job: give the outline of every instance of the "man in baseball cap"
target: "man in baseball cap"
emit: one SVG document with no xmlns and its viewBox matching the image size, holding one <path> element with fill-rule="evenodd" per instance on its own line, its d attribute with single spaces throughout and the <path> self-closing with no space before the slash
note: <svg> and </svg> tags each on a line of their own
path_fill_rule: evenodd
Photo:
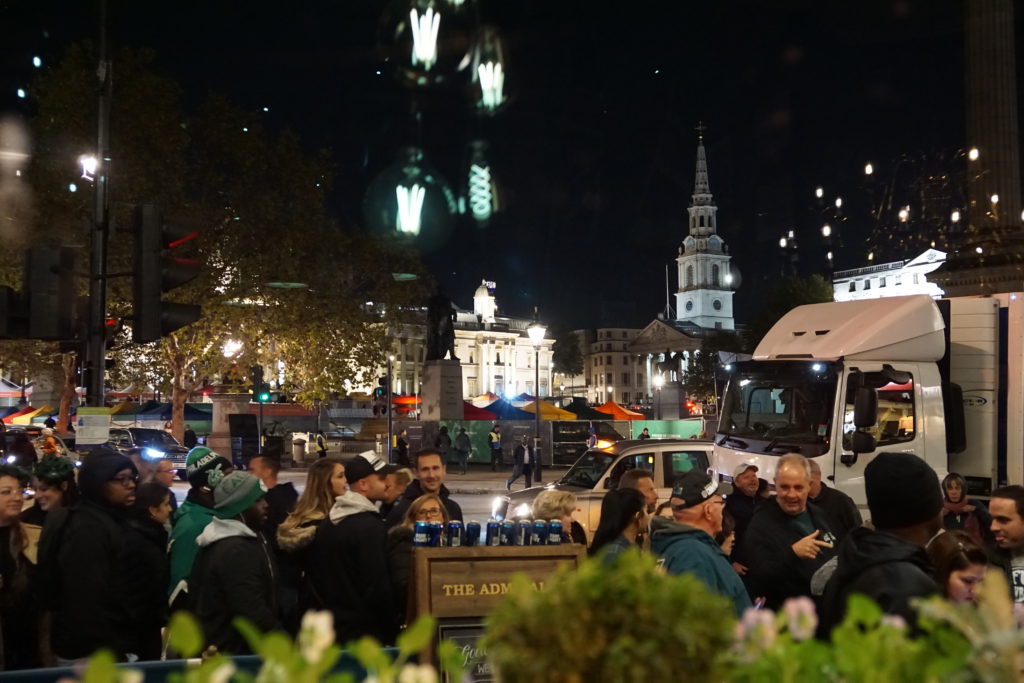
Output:
<svg viewBox="0 0 1024 683">
<path fill-rule="evenodd" d="M 168 591 L 172 608 L 183 608 L 187 604 L 179 601 L 184 600 L 188 591 L 188 578 L 192 570 L 197 551 L 196 540 L 199 535 L 214 518 L 215 510 L 214 488 L 234 469 L 230 461 L 206 446 L 197 446 L 189 451 L 186 458 L 186 475 L 191 487 L 183 504 L 174 512 L 174 523 L 169 541 L 169 580 Z"/>
<path fill-rule="evenodd" d="M 690 471 L 679 477 L 673 487 L 670 500 L 673 516 L 672 520 L 656 516 L 652 521 L 651 550 L 660 558 L 660 562 L 669 573 L 674 575 L 691 572 L 710 589 L 732 600 L 736 614 L 740 615 L 752 604 L 742 581 L 730 565 L 729 559 L 713 538 L 722 528 L 724 502 L 717 476 L 702 471 Z"/>
<path fill-rule="evenodd" d="M 748 526 L 756 510 L 765 499 L 760 493 L 767 488 L 767 483 L 762 489 L 762 481 L 758 476 L 759 467 L 753 463 L 745 462 L 735 468 L 732 473 L 733 492 L 727 497 L 725 510 L 733 518 L 735 538 L 732 556 L 733 568 L 742 576 L 747 573 L 748 563 L 742 555 L 741 542 Z"/>
<path fill-rule="evenodd" d="M 274 578 L 277 573 L 267 541 L 259 531 L 267 513 L 266 490 L 258 478 L 246 472 L 235 471 L 224 476 L 214 490 L 216 516 L 196 539 L 199 550 L 191 580 L 192 603 L 209 643 L 223 653 L 242 654 L 250 651 L 247 641 L 232 623 L 237 617 L 245 618 L 262 633 L 278 627 Z"/>
</svg>

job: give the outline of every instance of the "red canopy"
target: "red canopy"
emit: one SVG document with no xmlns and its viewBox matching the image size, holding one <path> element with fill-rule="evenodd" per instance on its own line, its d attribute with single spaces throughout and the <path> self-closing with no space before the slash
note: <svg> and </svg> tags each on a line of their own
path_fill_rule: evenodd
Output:
<svg viewBox="0 0 1024 683">
<path fill-rule="evenodd" d="M 602 405 L 595 408 L 596 411 L 612 415 L 615 420 L 633 420 L 644 419 L 644 415 L 640 413 L 629 410 L 625 408 L 613 401 L 608 401 Z"/>
<path fill-rule="evenodd" d="M 6 416 L 1 420 L 7 424 L 13 424 L 13 419 L 37 410 L 37 409 L 30 406 Z"/>
<path fill-rule="evenodd" d="M 474 406 L 473 404 L 464 401 L 464 420 L 494 420 L 497 418 L 496 414 L 488 410 Z"/>
</svg>

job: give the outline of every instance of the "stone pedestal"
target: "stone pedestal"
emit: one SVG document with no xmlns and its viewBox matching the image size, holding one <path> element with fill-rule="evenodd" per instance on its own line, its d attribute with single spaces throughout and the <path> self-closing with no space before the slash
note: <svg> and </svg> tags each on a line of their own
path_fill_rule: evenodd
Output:
<svg viewBox="0 0 1024 683">
<path fill-rule="evenodd" d="M 250 410 L 251 395 L 247 393 L 218 393 L 222 391 L 226 391 L 228 387 L 218 386 L 210 396 L 213 406 L 213 415 L 210 434 L 207 438 L 207 446 L 230 460 L 232 451 L 231 436 L 228 415 L 233 414 L 248 414 Z"/>
<path fill-rule="evenodd" d="M 462 373 L 460 361 L 452 360 L 436 360 L 424 362 L 421 394 L 422 400 L 421 420 L 461 420 L 464 416 L 462 389 Z"/>
<path fill-rule="evenodd" d="M 689 415 L 683 415 L 682 403 L 685 396 L 680 382 L 668 382 L 659 390 L 655 389 L 654 398 L 654 415 L 655 419 L 669 420 L 678 420 Z"/>
</svg>

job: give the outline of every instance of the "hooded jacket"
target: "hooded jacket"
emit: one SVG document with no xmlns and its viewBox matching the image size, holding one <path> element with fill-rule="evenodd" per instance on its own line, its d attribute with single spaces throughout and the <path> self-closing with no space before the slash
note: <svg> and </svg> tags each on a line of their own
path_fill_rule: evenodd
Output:
<svg viewBox="0 0 1024 683">
<path fill-rule="evenodd" d="M 333 612 L 337 641 L 341 644 L 368 634 L 384 644 L 393 643 L 397 629 L 397 617 L 388 560 L 387 531 L 373 503 L 357 492 L 351 490 L 337 497 L 327 519 L 321 522 L 309 552 L 309 580 L 322 607 Z"/>
<path fill-rule="evenodd" d="M 219 651 L 234 654 L 243 654 L 251 651 L 242 634 L 231 625 L 234 618 L 243 617 L 263 633 L 278 627 L 275 578 L 276 570 L 270 549 L 264 538 L 240 520 L 214 518 L 196 539 L 199 550 L 189 583 L 192 588 L 192 603 L 208 643 L 217 647 Z"/>
<path fill-rule="evenodd" d="M 809 500 L 824 511 L 832 531 L 839 544 L 853 529 L 862 525 L 863 521 L 861 514 L 853 500 L 846 494 L 836 489 L 832 489 L 822 482 L 818 497 Z"/>
<path fill-rule="evenodd" d="M 736 615 L 741 615 L 745 609 L 751 606 L 751 601 L 742 582 L 730 563 L 726 555 L 710 535 L 702 529 L 656 516 L 652 521 L 651 549 L 660 559 L 661 564 L 672 575 L 692 573 L 711 590 L 732 600 Z"/>
<path fill-rule="evenodd" d="M 819 636 L 826 637 L 844 618 L 849 596 L 856 593 L 867 596 L 876 602 L 886 614 L 902 616 L 911 626 L 916 620 L 916 615 L 910 604 L 911 599 L 939 594 L 939 589 L 933 578 L 933 569 L 923 548 L 886 532 L 859 527 L 849 534 L 840 547 L 837 568 L 825 589 L 820 612 Z"/>
<path fill-rule="evenodd" d="M 169 561 L 169 573 L 167 590 L 170 604 L 174 604 L 189 593 L 188 577 L 192 571 L 198 549 L 196 539 L 215 517 L 214 509 L 196 502 L 190 492 L 189 497 L 173 514 L 173 526 L 168 545 Z"/>
<path fill-rule="evenodd" d="M 161 630 L 168 622 L 168 607 L 165 591 L 168 579 L 167 544 L 168 534 L 162 525 L 152 520 L 128 517 L 125 538 L 125 553 L 127 564 L 123 567 L 126 584 L 122 586 L 122 598 L 135 626 L 133 632 L 128 634 L 127 651 L 137 655 L 143 660 L 159 660 L 162 648 Z"/>
<path fill-rule="evenodd" d="M 735 557 L 743 557 L 740 561 L 747 565 L 746 585 L 751 596 L 766 598 L 766 607 L 775 610 L 782 606 L 788 597 L 811 596 L 810 585 L 812 575 L 836 553 L 834 540 L 825 515 L 821 510 L 809 502 L 806 507 L 812 526 L 819 531 L 818 540 L 833 542 L 833 548 L 822 548 L 814 560 L 797 557 L 791 546 L 807 535 L 793 523 L 793 518 L 781 509 L 776 500 L 769 499 L 757 507 Z"/>
<path fill-rule="evenodd" d="M 386 518 L 386 524 L 389 529 L 402 523 L 409 508 L 416 499 L 425 494 L 418 479 L 414 480 L 408 486 L 389 512 Z M 438 494 L 448 513 L 449 519 L 463 521 L 462 511 L 460 505 L 449 497 L 450 493 L 446 486 L 442 484 Z"/>
</svg>

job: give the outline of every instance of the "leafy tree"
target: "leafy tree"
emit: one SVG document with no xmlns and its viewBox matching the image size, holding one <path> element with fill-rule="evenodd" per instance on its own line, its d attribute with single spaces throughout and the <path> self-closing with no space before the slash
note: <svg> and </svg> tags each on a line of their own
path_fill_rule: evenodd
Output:
<svg viewBox="0 0 1024 683">
<path fill-rule="evenodd" d="M 694 355 L 689 364 L 688 370 L 683 379 L 684 386 L 688 394 L 700 400 L 704 400 L 710 396 L 715 396 L 719 390 L 725 387 L 716 385 L 716 376 L 719 364 L 719 351 L 739 351 L 742 346 L 742 340 L 738 334 L 732 331 L 722 330 L 712 330 L 702 339 L 701 347 Z"/>
<path fill-rule="evenodd" d="M 767 292 L 759 308 L 759 312 L 744 334 L 744 349 L 751 352 L 775 323 L 779 321 L 787 312 L 800 305 L 829 302 L 833 301 L 833 289 L 830 283 L 821 276 L 816 274 L 806 278 L 791 275 L 781 278 Z"/>
<path fill-rule="evenodd" d="M 553 367 L 555 372 L 574 377 L 584 372 L 584 357 L 580 348 L 579 337 L 575 332 L 566 330 L 559 333 L 553 346 L 552 351 Z"/>
</svg>

